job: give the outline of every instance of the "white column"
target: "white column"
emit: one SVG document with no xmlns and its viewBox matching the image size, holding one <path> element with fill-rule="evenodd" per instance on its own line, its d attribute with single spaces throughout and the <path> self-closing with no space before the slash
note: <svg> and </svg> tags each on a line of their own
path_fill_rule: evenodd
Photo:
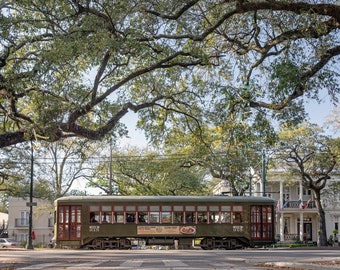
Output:
<svg viewBox="0 0 340 270">
<path fill-rule="evenodd" d="M 304 233 L 303 228 L 304 217 L 303 216 L 303 212 L 299 204 L 300 218 L 300 241 L 301 241 L 305 240 L 303 238 Z M 302 181 L 300 181 L 299 189 L 300 189 L 299 200 L 300 198 L 301 202 L 303 202 L 302 198 L 303 190 Z"/>
<path fill-rule="evenodd" d="M 284 238 L 284 218 L 283 207 L 282 209 L 283 205 L 283 182 L 281 179 L 280 184 L 280 194 L 279 198 L 281 207 L 280 220 L 280 226 L 279 224 L 280 230 L 280 240 L 282 243 L 285 239 Z"/>
<path fill-rule="evenodd" d="M 280 241 L 283 242 L 285 240 L 284 235 L 284 217 L 283 212 L 281 212 L 280 217 Z"/>
<path fill-rule="evenodd" d="M 301 241 L 305 240 L 303 238 L 304 233 L 303 228 L 303 213 L 304 212 L 300 211 L 300 241 Z"/>
</svg>

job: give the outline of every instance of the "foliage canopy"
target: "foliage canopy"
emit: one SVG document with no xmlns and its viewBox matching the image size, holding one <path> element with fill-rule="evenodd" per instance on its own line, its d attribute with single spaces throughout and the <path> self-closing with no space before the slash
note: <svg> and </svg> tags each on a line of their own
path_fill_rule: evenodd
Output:
<svg viewBox="0 0 340 270">
<path fill-rule="evenodd" d="M 150 139 L 157 140 L 172 127 L 171 122 L 181 121 L 183 130 L 192 128 L 210 116 L 215 114 L 214 121 L 223 122 L 229 113 L 238 112 L 238 120 L 256 121 L 270 117 L 280 120 L 302 120 L 294 113 L 302 110 L 301 96 L 317 99 L 319 94 L 326 92 L 337 102 L 336 97 L 339 92 L 339 84 L 335 66 L 340 52 L 339 40 L 340 8 L 335 0 L 320 4 L 313 1 L 206 1 L 198 0 L 176 1 L 130 0 L 125 1 L 99 0 L 15 0 L 1 2 L 0 29 L 0 148 L 18 144 L 32 139 L 54 141 L 67 137 L 82 137 L 90 139 L 101 139 L 110 132 L 120 134 L 124 131 L 119 123 L 129 111 L 139 112 L 140 120 L 139 125 L 146 129 Z"/>
</svg>

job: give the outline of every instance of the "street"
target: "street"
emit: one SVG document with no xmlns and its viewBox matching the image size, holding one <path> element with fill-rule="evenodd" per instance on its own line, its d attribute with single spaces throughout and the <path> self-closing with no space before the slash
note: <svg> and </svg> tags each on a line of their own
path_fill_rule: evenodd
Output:
<svg viewBox="0 0 340 270">
<path fill-rule="evenodd" d="M 340 249 L 257 249 L 235 250 L 213 250 L 209 251 L 199 250 L 124 250 L 101 250 L 103 251 L 81 250 L 41 249 L 27 250 L 23 249 L 21 250 L 0 250 L 0 269 L 12 270 L 55 269 L 108 269 L 122 270 L 125 269 L 162 269 L 183 270 L 206 269 L 242 269 L 246 270 L 259 269 L 274 269 L 279 267 L 283 269 L 319 269 L 323 267 L 327 267 L 327 269 L 340 269 Z"/>
</svg>

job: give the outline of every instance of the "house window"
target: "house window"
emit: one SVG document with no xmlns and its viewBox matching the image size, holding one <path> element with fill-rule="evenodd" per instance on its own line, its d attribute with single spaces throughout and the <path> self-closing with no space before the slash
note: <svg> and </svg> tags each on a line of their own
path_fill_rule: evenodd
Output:
<svg viewBox="0 0 340 270">
<path fill-rule="evenodd" d="M 303 195 L 311 195 L 311 190 L 309 189 L 303 188 Z"/>
<path fill-rule="evenodd" d="M 26 233 L 22 233 L 18 234 L 16 241 L 17 240 L 19 242 L 24 242 L 28 240 L 28 234 Z"/>
<path fill-rule="evenodd" d="M 20 214 L 19 226 L 21 227 L 22 226 L 29 226 L 29 221 L 28 223 L 29 217 L 29 211 L 21 211 Z"/>
</svg>

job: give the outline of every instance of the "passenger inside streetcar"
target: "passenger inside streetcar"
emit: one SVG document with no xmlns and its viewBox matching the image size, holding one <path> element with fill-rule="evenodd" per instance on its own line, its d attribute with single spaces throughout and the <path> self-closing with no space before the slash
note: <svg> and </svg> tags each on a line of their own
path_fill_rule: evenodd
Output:
<svg viewBox="0 0 340 270">
<path fill-rule="evenodd" d="M 95 218 L 95 214 L 96 213 L 92 212 L 90 214 L 90 222 L 93 223 L 97 223 L 98 222 Z"/>
</svg>

